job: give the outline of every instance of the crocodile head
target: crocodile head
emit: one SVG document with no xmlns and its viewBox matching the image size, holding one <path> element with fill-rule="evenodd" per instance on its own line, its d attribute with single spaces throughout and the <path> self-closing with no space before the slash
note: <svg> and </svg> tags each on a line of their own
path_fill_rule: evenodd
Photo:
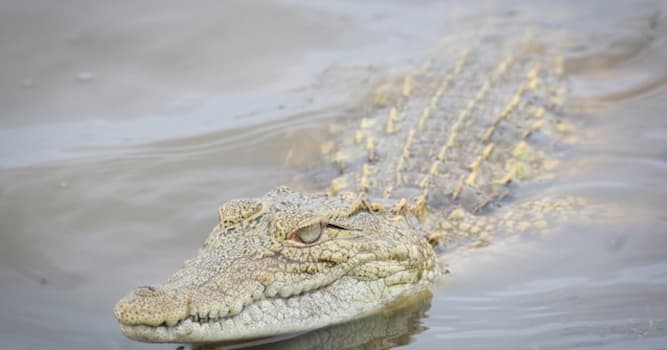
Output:
<svg viewBox="0 0 667 350">
<path fill-rule="evenodd" d="M 158 286 L 138 288 L 118 302 L 113 311 L 124 334 L 132 339 L 150 342 L 175 342 L 192 343 L 248 339 L 313 329 L 358 318 L 371 313 L 393 301 L 428 288 L 438 272 L 433 250 L 409 218 L 399 212 L 383 209 L 382 205 L 368 202 L 362 194 L 306 194 L 279 187 L 261 198 L 226 202 L 220 209 L 220 224 L 215 227 L 195 257 L 186 261 L 182 268 Z"/>
</svg>

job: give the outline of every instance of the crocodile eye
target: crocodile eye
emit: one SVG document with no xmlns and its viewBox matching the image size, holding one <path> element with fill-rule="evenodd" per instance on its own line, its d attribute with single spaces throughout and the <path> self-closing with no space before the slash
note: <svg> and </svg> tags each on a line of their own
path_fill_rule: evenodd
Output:
<svg viewBox="0 0 667 350">
<path fill-rule="evenodd" d="M 321 223 L 316 223 L 299 229 L 294 232 L 292 237 L 296 240 L 306 244 L 311 244 L 319 240 L 324 230 L 325 225 Z"/>
</svg>

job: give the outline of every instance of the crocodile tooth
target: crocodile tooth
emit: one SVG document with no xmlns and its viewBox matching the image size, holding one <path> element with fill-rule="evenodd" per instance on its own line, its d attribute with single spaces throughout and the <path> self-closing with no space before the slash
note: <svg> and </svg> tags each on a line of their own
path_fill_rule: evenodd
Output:
<svg viewBox="0 0 667 350">
<path fill-rule="evenodd" d="M 236 300 L 230 305 L 229 306 L 229 312 L 234 315 L 240 313 L 243 308 L 243 302 Z"/>
<path fill-rule="evenodd" d="M 265 296 L 269 298 L 271 298 L 275 297 L 278 293 L 278 288 L 274 285 L 269 285 L 265 290 Z"/>
<path fill-rule="evenodd" d="M 223 305 L 223 306 L 219 308 L 218 313 L 219 318 L 223 318 L 227 316 L 228 315 L 230 310 L 229 311 L 229 306 L 225 305 Z"/>
<path fill-rule="evenodd" d="M 290 286 L 283 286 L 279 291 L 279 295 L 283 298 L 287 298 L 292 295 L 292 291 Z"/>
</svg>

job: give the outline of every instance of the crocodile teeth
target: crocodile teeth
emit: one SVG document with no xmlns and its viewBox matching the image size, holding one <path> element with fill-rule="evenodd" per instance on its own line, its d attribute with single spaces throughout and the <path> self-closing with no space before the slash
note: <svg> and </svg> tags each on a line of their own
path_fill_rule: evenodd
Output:
<svg viewBox="0 0 667 350">
<path fill-rule="evenodd" d="M 227 316 L 229 313 L 229 307 L 225 305 L 224 305 L 218 309 L 218 316 L 219 318 L 223 318 Z"/>
</svg>

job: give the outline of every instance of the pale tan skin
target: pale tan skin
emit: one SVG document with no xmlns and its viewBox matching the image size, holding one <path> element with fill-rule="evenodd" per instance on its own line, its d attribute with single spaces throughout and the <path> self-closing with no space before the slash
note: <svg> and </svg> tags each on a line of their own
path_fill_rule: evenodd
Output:
<svg viewBox="0 0 667 350">
<path fill-rule="evenodd" d="M 221 224 L 215 228 L 195 258 L 186 262 L 183 268 L 157 288 L 139 288 L 121 301 L 114 309 L 115 316 L 122 321 L 123 331 L 131 337 L 152 342 L 154 333 L 163 334 L 160 340 L 193 342 L 219 340 L 214 330 L 224 328 L 235 338 L 252 338 L 274 334 L 272 323 L 279 323 L 289 331 L 298 331 L 332 316 L 345 320 L 370 312 L 376 307 L 415 290 L 418 284 L 425 290 L 438 273 L 434 251 L 423 237 L 414 235 L 406 217 L 391 212 L 375 213 L 363 196 L 352 195 L 302 194 L 281 186 L 260 199 L 228 202 L 221 209 Z M 295 307 L 283 300 L 300 300 Z"/>
<path fill-rule="evenodd" d="M 500 38 L 485 39 L 483 34 L 461 40 L 466 46 L 445 46 L 416 71 L 381 85 L 357 128 L 345 128 L 335 141 L 323 144 L 323 153 L 342 173 L 321 193 L 303 193 L 280 187 L 259 198 L 226 202 L 220 209 L 220 224 L 215 227 L 197 255 L 159 286 L 138 288 L 118 302 L 113 311 L 125 336 L 146 342 L 184 342 L 195 343 L 247 339 L 319 328 L 366 316 L 401 298 L 428 290 L 443 269 L 434 252 L 487 245 L 499 228 L 516 233 L 547 228 L 549 210 L 579 205 L 576 201 L 545 198 L 518 206 L 515 211 L 496 216 L 495 206 L 520 182 L 547 178 L 559 164 L 551 149 L 555 143 L 567 140 L 562 133 L 565 122 L 554 117 L 567 92 L 561 58 L 520 30 Z"/>
</svg>

